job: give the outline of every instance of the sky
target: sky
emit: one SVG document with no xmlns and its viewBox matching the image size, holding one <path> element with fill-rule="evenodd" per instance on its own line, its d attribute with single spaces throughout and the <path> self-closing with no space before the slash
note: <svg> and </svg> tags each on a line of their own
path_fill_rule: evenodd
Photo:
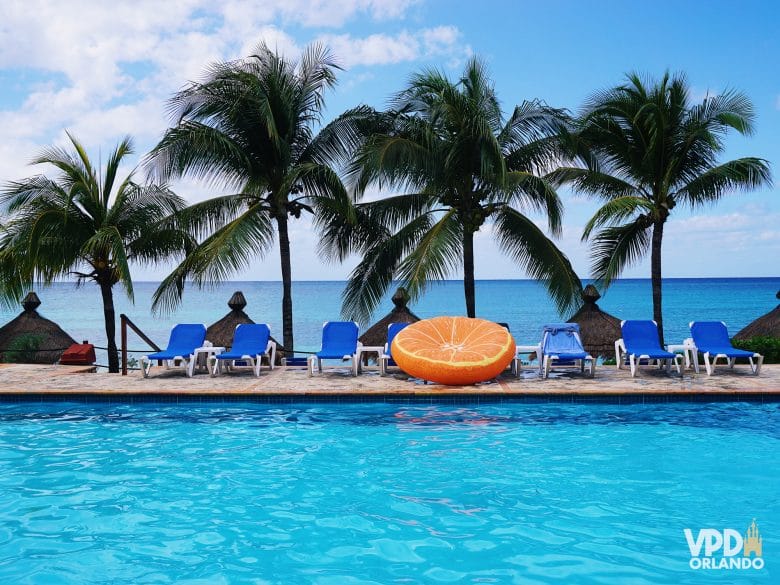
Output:
<svg viewBox="0 0 780 585">
<path fill-rule="evenodd" d="M 0 184 L 45 171 L 27 164 L 41 149 L 51 144 L 66 145 L 66 129 L 83 143 L 94 160 L 105 157 L 126 134 L 134 138 L 136 151 L 127 172 L 155 145 L 171 122 L 166 113 L 166 101 L 189 81 L 200 79 L 208 63 L 248 56 L 261 40 L 294 59 L 309 42 L 327 43 L 342 67 L 337 88 L 326 95 L 325 123 L 347 109 L 363 103 L 381 109 L 415 72 L 435 66 L 455 79 L 470 56 L 477 55 L 488 65 L 505 113 L 525 99 L 536 99 L 576 112 L 592 92 L 620 84 L 628 71 L 658 77 L 667 70 L 686 73 L 696 100 L 734 88 L 748 94 L 756 112 L 755 133 L 749 137 L 729 135 L 723 161 L 748 155 L 768 159 L 780 185 L 780 5 L 773 1 L 590 1 L 332 0 L 115 0 L 2 0 L 0 12 Z M 676 208 L 664 231 L 664 277 L 778 276 L 780 272 L 780 186 L 729 195 L 714 206 L 692 211 Z M 309 220 L 300 219 L 290 226 L 294 280 L 329 280 L 346 278 L 359 259 L 351 258 L 343 264 L 324 265 L 317 255 L 318 240 Z M 557 241 L 583 279 L 589 277 L 588 247 L 580 239 L 583 226 L 598 206 L 595 202 L 562 188 L 565 210 L 563 234 Z M 502 255 L 491 241 L 489 224 L 478 233 L 475 244 L 477 279 L 526 278 L 525 272 Z M 235 280 L 280 280 L 278 248 L 265 249 Z M 213 188 L 187 179 L 171 185 L 178 194 L 193 202 L 217 195 Z M 133 267 L 137 280 L 159 280 L 170 267 Z M 649 277 L 647 259 L 624 272 L 625 277 Z"/>
</svg>

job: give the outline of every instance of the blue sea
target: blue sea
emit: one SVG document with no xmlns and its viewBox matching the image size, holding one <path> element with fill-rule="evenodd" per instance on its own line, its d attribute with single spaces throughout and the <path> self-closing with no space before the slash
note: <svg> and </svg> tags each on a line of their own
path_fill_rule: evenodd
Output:
<svg viewBox="0 0 780 585">
<path fill-rule="evenodd" d="M 762 278 L 669 279 L 664 281 L 664 300 L 665 338 L 669 344 L 688 337 L 688 323 L 693 320 L 715 319 L 725 321 L 732 334 L 777 305 L 776 293 L 780 288 L 780 277 Z M 255 321 L 268 323 L 274 336 L 281 340 L 281 282 L 229 282 L 206 289 L 186 288 L 181 306 L 171 314 L 152 314 L 151 299 L 158 283 L 140 282 L 135 284 L 135 303 L 130 302 L 117 286 L 115 299 L 117 316 L 124 312 L 161 347 L 166 344 L 170 328 L 179 322 L 201 322 L 209 326 L 230 311 L 226 303 L 234 291 L 241 290 L 247 299 L 246 313 Z M 483 280 L 476 283 L 477 316 L 507 324 L 519 344 L 538 343 L 543 324 L 567 318 L 571 315 L 559 315 L 542 285 L 532 280 Z M 36 291 L 42 302 L 39 312 L 45 317 L 54 320 L 76 340 L 88 340 L 98 346 L 106 346 L 101 298 L 97 287 L 87 285 L 77 288 L 72 283 L 59 283 Z M 341 297 L 345 283 L 341 281 L 293 282 L 295 347 L 301 351 L 319 350 L 322 322 L 341 318 Z M 622 319 L 652 319 L 651 287 L 649 279 L 623 279 L 613 284 L 599 301 L 600 308 Z M 421 318 L 466 313 L 461 281 L 446 281 L 432 285 L 420 300 L 410 305 L 411 310 Z M 380 319 L 392 309 L 392 288 L 375 313 L 372 322 Z M 0 309 L 0 324 L 7 323 L 20 309 Z M 147 350 L 146 345 L 131 332 L 129 338 L 130 349 Z M 105 353 L 99 353 L 99 363 L 105 363 Z"/>
</svg>

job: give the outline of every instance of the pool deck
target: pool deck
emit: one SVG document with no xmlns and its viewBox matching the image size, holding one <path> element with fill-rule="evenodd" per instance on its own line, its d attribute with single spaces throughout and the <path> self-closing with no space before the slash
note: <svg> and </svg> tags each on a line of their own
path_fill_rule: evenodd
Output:
<svg viewBox="0 0 780 585">
<path fill-rule="evenodd" d="M 674 370 L 671 376 L 656 368 L 643 368 L 636 378 L 631 378 L 628 369 L 619 370 L 614 366 L 601 366 L 592 380 L 578 373 L 555 373 L 547 380 L 540 379 L 536 368 L 526 367 L 520 380 L 508 372 L 496 380 L 472 386 L 447 386 L 421 382 L 396 371 L 382 378 L 375 367 L 367 366 L 359 377 L 352 377 L 346 367 L 326 368 L 323 373 L 309 377 L 305 368 L 278 367 L 271 371 L 264 369 L 258 379 L 248 371 L 212 377 L 203 371 L 188 379 L 181 369 L 167 371 L 156 366 L 145 380 L 137 370 L 126 376 L 98 373 L 84 367 L 7 364 L 0 367 L 0 400 L 23 401 L 28 400 L 99 399 L 167 398 L 177 400 L 220 399 L 326 399 L 357 400 L 391 398 L 423 399 L 441 397 L 472 399 L 504 398 L 509 399 L 535 398 L 560 400 L 593 398 L 667 400 L 780 401 L 780 365 L 765 365 L 757 378 L 745 364 L 732 370 L 720 366 L 712 376 L 687 370 L 680 377 Z"/>
</svg>

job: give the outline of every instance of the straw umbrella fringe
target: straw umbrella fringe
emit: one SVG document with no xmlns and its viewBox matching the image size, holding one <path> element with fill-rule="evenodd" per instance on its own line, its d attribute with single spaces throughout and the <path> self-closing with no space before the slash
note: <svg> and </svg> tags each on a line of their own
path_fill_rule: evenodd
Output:
<svg viewBox="0 0 780 585">
<path fill-rule="evenodd" d="M 595 286 L 588 284 L 582 293 L 583 305 L 568 321 L 579 324 L 584 348 L 595 358 L 601 357 L 615 359 L 614 342 L 621 337 L 620 319 L 609 314 L 600 309 L 596 302 L 601 296 Z"/>
<path fill-rule="evenodd" d="M 771 337 L 780 338 L 780 304 L 772 310 L 758 318 L 737 333 L 733 338 L 739 340 L 745 340 L 757 337 Z M 776 299 L 780 300 L 780 290 L 776 295 Z"/>
<path fill-rule="evenodd" d="M 228 348 L 232 346 L 235 330 L 238 325 L 243 324 L 252 324 L 256 323 L 243 311 L 247 304 L 245 297 L 241 291 L 235 291 L 227 303 L 231 311 L 207 328 L 206 339 L 211 342 L 214 346 L 220 346 Z M 281 363 L 284 348 L 280 346 L 277 341 L 277 365 Z M 276 341 L 272 336 L 271 340 Z"/>
<path fill-rule="evenodd" d="M 76 341 L 55 323 L 41 316 L 36 310 L 41 304 L 40 299 L 34 292 L 30 292 L 22 301 L 23 312 L 0 329 L 0 361 L 45 364 L 52 364 L 58 362 L 64 350 Z"/>
<path fill-rule="evenodd" d="M 382 346 L 386 343 L 387 339 L 388 326 L 392 323 L 411 323 L 419 321 L 421 319 L 410 311 L 407 306 L 409 300 L 409 296 L 407 292 L 403 287 L 399 287 L 391 299 L 395 307 L 388 314 L 379 321 L 370 327 L 358 340 L 365 346 Z"/>
</svg>

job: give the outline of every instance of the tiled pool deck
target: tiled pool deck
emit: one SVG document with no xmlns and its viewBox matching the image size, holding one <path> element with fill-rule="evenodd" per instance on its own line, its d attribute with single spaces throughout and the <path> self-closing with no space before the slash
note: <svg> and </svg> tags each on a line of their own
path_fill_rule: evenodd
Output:
<svg viewBox="0 0 780 585">
<path fill-rule="evenodd" d="M 59 400 L 127 402 L 230 401 L 282 402 L 303 401 L 419 401 L 448 400 L 470 402 L 509 400 L 640 402 L 693 401 L 733 401 L 780 402 L 780 365 L 765 365 L 759 377 L 751 375 L 746 365 L 732 370 L 720 367 L 713 376 L 687 370 L 682 377 L 674 373 L 668 377 L 662 370 L 646 368 L 635 378 L 630 377 L 628 370 L 618 370 L 613 366 L 603 366 L 597 369 L 595 378 L 591 379 L 577 373 L 557 374 L 546 380 L 540 379 L 534 369 L 527 368 L 519 380 L 508 372 L 495 381 L 472 386 L 457 387 L 423 383 L 398 373 L 382 378 L 374 367 L 367 367 L 359 377 L 352 377 L 346 367 L 326 369 L 324 373 L 308 377 L 305 369 L 279 367 L 272 371 L 265 369 L 257 379 L 248 371 L 213 378 L 204 372 L 188 378 L 179 370 L 166 371 L 162 368 L 153 368 L 150 378 L 145 379 L 136 371 L 127 376 L 93 373 L 82 367 L 9 364 L 0 367 L 0 401 L 36 401 Z"/>
</svg>

